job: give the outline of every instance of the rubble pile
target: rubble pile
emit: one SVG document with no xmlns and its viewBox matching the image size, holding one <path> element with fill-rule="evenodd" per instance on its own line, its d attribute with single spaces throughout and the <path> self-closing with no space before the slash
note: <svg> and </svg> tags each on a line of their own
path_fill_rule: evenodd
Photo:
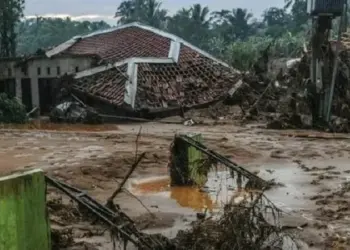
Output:
<svg viewBox="0 0 350 250">
<path fill-rule="evenodd" d="M 131 23 L 119 27 L 98 32 L 77 38 L 73 38 L 52 51 L 46 52 L 52 56 L 60 54 L 79 56 L 94 56 L 94 67 L 72 77 L 68 87 L 69 91 L 74 93 L 87 104 L 108 115 L 150 118 L 169 116 L 183 113 L 183 109 L 190 109 L 200 106 L 207 106 L 221 98 L 235 85 L 240 75 L 238 71 L 207 53 L 172 34 L 138 23 Z"/>
<path fill-rule="evenodd" d="M 52 109 L 49 116 L 51 122 L 60 123 L 81 123 L 94 124 L 98 124 L 102 122 L 102 118 L 94 109 L 76 101 L 66 101 L 61 103 Z"/>
<path fill-rule="evenodd" d="M 282 228 L 278 226 L 279 210 L 260 193 L 251 200 L 245 200 L 238 205 L 230 204 L 226 205 L 224 212 L 221 218 L 217 220 L 210 218 L 197 221 L 193 227 L 186 231 L 180 231 L 174 241 L 177 249 L 202 249 L 206 250 L 223 249 L 235 249 L 239 250 L 252 249 L 281 249 L 286 236 L 283 232 Z M 273 219 L 266 219 L 268 217 Z"/>
<path fill-rule="evenodd" d="M 268 128 L 279 129 L 299 128 L 303 129 L 312 128 L 316 128 L 333 132 L 350 132 L 349 122 L 350 116 L 350 88 L 348 82 L 350 76 L 349 67 L 350 69 L 349 50 L 346 49 L 340 52 L 340 58 L 341 62 L 338 70 L 333 100 L 332 113 L 330 124 L 320 124 L 313 121 L 312 112 L 312 105 L 308 96 L 308 89 L 310 85 L 309 67 L 310 63 L 310 53 L 304 53 L 302 57 L 298 60 L 293 60 L 292 66 L 284 73 L 281 68 L 277 75 L 272 77 L 266 72 L 247 72 L 242 75 L 242 79 L 243 83 L 240 88 L 234 95 L 229 97 L 230 105 L 235 104 L 240 106 L 245 120 L 256 120 L 268 123 Z M 334 60 L 334 53 L 330 47 L 327 55 L 330 63 Z M 328 72 L 332 72 L 332 66 Z"/>
<path fill-rule="evenodd" d="M 309 128 L 312 126 L 311 117 L 311 112 L 305 93 L 305 89 L 306 87 L 302 79 L 288 75 L 284 76 L 282 79 L 265 82 L 259 80 L 259 78 L 254 75 L 247 74 L 243 76 L 244 84 L 239 94 L 238 102 L 243 111 L 245 118 L 249 120 L 253 119 L 269 123 L 269 127 L 278 129 L 291 128 Z"/>
<path fill-rule="evenodd" d="M 137 23 L 133 23 L 118 28 L 95 33 L 68 41 L 59 49 L 50 52 L 54 54 L 93 55 L 99 60 L 95 67 L 82 74 L 72 77 L 68 89 L 89 105 L 107 115 L 149 118 L 153 118 L 183 114 L 188 110 L 207 107 L 215 103 L 215 108 L 210 107 L 208 114 L 209 118 L 219 119 L 223 117 L 237 119 L 236 111 L 225 107 L 226 104 L 239 106 L 241 115 L 240 120 L 257 120 L 267 122 L 269 128 L 281 129 L 286 128 L 312 128 L 319 127 L 325 130 L 340 132 L 349 132 L 350 106 L 350 89 L 347 82 L 350 76 L 349 33 L 343 36 L 340 58 L 340 62 L 333 101 L 331 124 L 319 124 L 319 119 L 315 115 L 315 106 L 320 106 L 310 99 L 310 67 L 311 49 L 304 47 L 300 58 L 278 58 L 272 61 L 269 55 L 270 45 L 262 51 L 260 56 L 250 72 L 242 73 L 199 49 L 174 36 Z M 334 41 L 320 46 L 323 63 L 323 81 L 327 86 L 331 81 L 335 51 Z M 224 102 L 219 102 L 228 97 Z"/>
</svg>

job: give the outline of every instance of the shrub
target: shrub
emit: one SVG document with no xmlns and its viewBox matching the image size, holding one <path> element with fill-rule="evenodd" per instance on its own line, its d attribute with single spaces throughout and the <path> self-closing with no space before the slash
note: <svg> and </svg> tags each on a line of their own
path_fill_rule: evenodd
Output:
<svg viewBox="0 0 350 250">
<path fill-rule="evenodd" d="M 26 110 L 25 106 L 20 103 L 16 98 L 11 98 L 6 94 L 1 92 L 0 97 L 0 123 L 25 123 L 27 120 Z"/>
</svg>

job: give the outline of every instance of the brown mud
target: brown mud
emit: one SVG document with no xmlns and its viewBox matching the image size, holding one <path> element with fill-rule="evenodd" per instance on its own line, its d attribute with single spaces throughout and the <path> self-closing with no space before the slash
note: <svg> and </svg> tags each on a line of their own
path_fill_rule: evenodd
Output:
<svg viewBox="0 0 350 250">
<path fill-rule="evenodd" d="M 254 126 L 235 126 L 231 124 L 186 127 L 182 125 L 148 123 L 133 125 L 120 125 L 106 129 L 99 128 L 82 130 L 66 129 L 44 129 L 4 129 L 0 131 L 0 173 L 4 174 L 20 169 L 42 168 L 48 174 L 86 191 L 93 197 L 103 203 L 107 200 L 135 159 L 136 144 L 135 139 L 142 124 L 142 132 L 137 144 L 137 153 L 146 152 L 146 157 L 137 168 L 128 184 L 128 189 L 132 194 L 124 192 L 117 196 L 115 203 L 119 204 L 125 213 L 134 218 L 138 226 L 147 232 L 160 232 L 170 237 L 174 237 L 179 229 L 188 228 L 196 218 L 196 213 L 207 207 L 214 210 L 219 204 L 215 204 L 217 190 L 211 190 L 211 184 L 207 185 L 209 190 L 200 190 L 193 188 L 169 188 L 167 178 L 154 182 L 154 178 L 168 176 L 169 147 L 175 133 L 198 132 L 203 133 L 204 143 L 210 148 L 226 156 L 267 180 L 273 179 L 281 184 L 265 193 L 273 202 L 289 214 L 281 221 L 287 225 L 293 222 L 307 223 L 307 227 L 300 230 L 299 235 L 306 244 L 305 249 L 350 249 L 349 235 L 350 197 L 350 169 L 348 165 L 350 142 L 346 135 L 341 138 L 334 138 L 329 134 L 310 138 L 314 133 L 310 131 L 302 131 L 303 137 L 300 131 L 267 131 Z M 73 249 L 112 249 L 112 243 L 107 229 L 94 224 L 79 211 L 78 206 L 50 187 L 48 193 L 49 211 L 54 239 L 58 238 L 62 244 Z M 227 193 L 221 190 L 221 195 L 224 199 Z"/>
</svg>

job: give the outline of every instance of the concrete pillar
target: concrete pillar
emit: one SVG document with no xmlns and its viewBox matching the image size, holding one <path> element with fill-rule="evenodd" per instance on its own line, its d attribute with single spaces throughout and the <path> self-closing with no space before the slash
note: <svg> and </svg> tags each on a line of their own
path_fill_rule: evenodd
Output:
<svg viewBox="0 0 350 250">
<path fill-rule="evenodd" d="M 190 174 L 190 178 L 194 181 L 195 184 L 201 186 L 205 184 L 207 180 L 207 172 L 203 171 L 205 168 L 203 165 L 203 153 L 192 146 L 188 146 L 188 161 Z M 200 134 L 189 134 L 188 136 L 195 140 L 195 141 L 202 142 L 202 135 Z"/>
<path fill-rule="evenodd" d="M 32 77 L 31 80 L 31 87 L 32 101 L 32 105 L 34 109 L 34 107 L 38 107 L 40 108 L 39 85 L 38 78 L 36 77 Z"/>
<path fill-rule="evenodd" d="M 203 164 L 203 153 L 187 143 L 180 138 L 176 136 L 173 146 L 171 154 L 172 154 L 170 168 L 171 181 L 171 185 L 198 185 L 200 186 L 206 183 L 207 177 L 207 172 L 202 170 L 206 168 L 201 168 Z M 203 141 L 202 140 L 202 134 L 186 134 L 190 137 L 199 142 Z"/>
<path fill-rule="evenodd" d="M 17 82 L 15 82 L 16 86 L 16 97 L 18 100 L 18 101 L 22 103 L 22 88 L 21 79 L 20 77 L 16 77 L 15 81 Z"/>
<path fill-rule="evenodd" d="M 130 62 L 128 63 L 127 74 L 129 78 L 127 82 L 126 80 L 125 88 L 126 90 L 124 96 L 124 102 L 128 104 L 133 108 L 134 108 L 136 99 L 137 85 L 137 78 L 138 66 L 137 64 L 133 62 Z"/>
<path fill-rule="evenodd" d="M 28 172 L 14 174 L 0 178 L 0 249 L 13 250 L 47 250 L 51 249 L 51 238 L 50 229 L 46 206 L 46 185 L 44 173 L 40 170 L 33 170 Z"/>
</svg>

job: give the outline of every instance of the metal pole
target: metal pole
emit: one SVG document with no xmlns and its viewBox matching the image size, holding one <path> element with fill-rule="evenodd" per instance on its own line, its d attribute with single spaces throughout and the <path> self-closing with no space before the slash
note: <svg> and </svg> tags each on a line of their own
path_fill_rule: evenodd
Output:
<svg viewBox="0 0 350 250">
<path fill-rule="evenodd" d="M 338 30 L 338 35 L 336 47 L 333 71 L 331 85 L 329 98 L 328 103 L 328 108 L 327 113 L 326 122 L 329 122 L 331 115 L 331 111 L 333 99 L 335 83 L 337 74 L 338 72 L 339 58 L 339 53 L 341 40 L 342 30 L 343 19 L 344 15 L 341 17 L 340 18 Z"/>
</svg>

